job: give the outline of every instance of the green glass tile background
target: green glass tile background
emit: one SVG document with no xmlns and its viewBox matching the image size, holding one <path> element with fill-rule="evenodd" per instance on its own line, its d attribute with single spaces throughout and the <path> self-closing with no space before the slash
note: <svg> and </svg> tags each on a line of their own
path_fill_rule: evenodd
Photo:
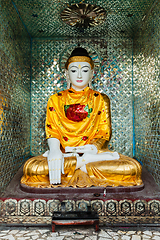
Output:
<svg viewBox="0 0 160 240">
<path fill-rule="evenodd" d="M 1 69 L 0 92 L 0 139 L 1 143 L 0 154 L 0 191 L 4 190 L 22 164 L 30 155 L 30 40 L 14 8 L 12 3 L 7 3 L 7 5 L 3 3 L 2 8 L 2 26 L 1 37 L 2 41 L 1 48 Z"/>
<path fill-rule="evenodd" d="M 160 183 L 160 75 L 159 66 L 160 48 L 159 50 L 160 42 L 160 20 L 159 15 L 160 3 L 157 3 L 154 8 L 148 16 L 146 20 L 145 24 L 142 25 L 136 40 L 134 44 L 134 94 L 135 116 L 135 129 L 136 153 L 136 157 L 141 160 L 154 177 L 157 183 Z"/>
</svg>

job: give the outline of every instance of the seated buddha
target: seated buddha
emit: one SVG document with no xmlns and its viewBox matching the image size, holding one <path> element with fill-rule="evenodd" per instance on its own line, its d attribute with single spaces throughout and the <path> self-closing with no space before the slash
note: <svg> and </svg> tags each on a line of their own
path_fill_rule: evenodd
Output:
<svg viewBox="0 0 160 240">
<path fill-rule="evenodd" d="M 41 156 L 33 157 L 26 161 L 23 170 L 23 175 L 21 179 L 21 183 L 31 187 L 73 187 L 110 186 L 114 187 L 119 186 L 134 186 L 142 184 L 141 175 L 142 167 L 136 160 L 118 153 L 109 151 L 108 144 L 111 137 L 111 124 L 110 101 L 107 96 L 91 89 L 90 87 L 93 74 L 94 65 L 93 61 L 85 49 L 80 47 L 73 50 L 65 65 L 68 84 L 68 89 L 54 94 L 49 98 L 47 106 L 46 125 L 46 137 L 48 142 L 49 150 Z"/>
</svg>

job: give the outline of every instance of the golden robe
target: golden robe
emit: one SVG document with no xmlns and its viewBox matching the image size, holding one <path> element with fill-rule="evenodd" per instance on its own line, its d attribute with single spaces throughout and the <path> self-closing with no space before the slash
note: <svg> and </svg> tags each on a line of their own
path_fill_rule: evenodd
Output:
<svg viewBox="0 0 160 240">
<path fill-rule="evenodd" d="M 88 144 L 92 144 L 96 146 L 98 150 L 98 153 L 108 151 L 108 144 L 111 137 L 111 126 L 110 103 L 109 98 L 105 95 L 86 87 L 83 91 L 76 92 L 73 88 L 55 94 L 50 97 L 47 107 L 46 128 L 46 134 L 47 138 L 55 138 L 59 139 L 62 146 L 62 151 L 63 153 L 66 146 L 82 146 Z M 129 186 L 142 185 L 141 174 L 142 169 L 140 164 L 135 160 L 120 154 L 120 158 L 116 160 L 93 162 L 86 164 L 87 174 L 79 169 L 76 170 L 76 157 L 69 157 L 64 159 L 64 172 L 66 173 L 61 175 L 61 185 L 50 185 L 47 158 L 42 156 L 33 157 L 26 162 L 23 170 L 24 174 L 21 179 L 21 183 L 33 187 L 58 187 L 56 186 L 66 187 L 73 186 L 71 187 L 110 186 Z"/>
<path fill-rule="evenodd" d="M 90 143 L 94 138 L 101 139 L 109 140 L 110 136 L 110 128 L 105 109 L 105 104 L 104 100 L 102 96 L 99 92 L 94 91 L 87 86 L 83 91 L 76 91 L 72 88 L 53 95 L 49 99 L 47 107 L 46 128 L 46 134 L 47 138 L 58 138 L 63 148 L 67 146 L 75 147 L 78 146 L 82 146 Z"/>
</svg>

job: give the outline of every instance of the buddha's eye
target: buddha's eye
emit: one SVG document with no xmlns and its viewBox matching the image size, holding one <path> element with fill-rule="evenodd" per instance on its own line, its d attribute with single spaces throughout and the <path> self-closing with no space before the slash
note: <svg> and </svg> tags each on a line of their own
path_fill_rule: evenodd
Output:
<svg viewBox="0 0 160 240">
<path fill-rule="evenodd" d="M 83 72 L 88 72 L 88 68 L 87 70 L 83 70 Z"/>
<path fill-rule="evenodd" d="M 72 73 L 75 73 L 77 71 L 75 70 L 71 70 Z"/>
</svg>

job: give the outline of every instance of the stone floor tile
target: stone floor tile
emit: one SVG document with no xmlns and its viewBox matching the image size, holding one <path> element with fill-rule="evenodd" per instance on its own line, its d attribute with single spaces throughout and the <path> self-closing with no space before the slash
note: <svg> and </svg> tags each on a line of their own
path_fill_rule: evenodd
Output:
<svg viewBox="0 0 160 240">
<path fill-rule="evenodd" d="M 58 236 L 58 232 L 50 232 L 49 234 L 53 237 L 54 237 Z"/>
<path fill-rule="evenodd" d="M 22 237 L 18 238 L 15 239 L 19 240 L 26 240 L 31 238 L 29 237 Z"/>
<path fill-rule="evenodd" d="M 156 240 L 160 240 L 160 236 L 156 236 L 152 237 L 152 239 Z"/>
<path fill-rule="evenodd" d="M 100 237 L 111 239 L 113 238 L 108 234 L 108 233 L 103 230 L 102 229 L 98 235 Z"/>
<path fill-rule="evenodd" d="M 132 240 L 141 240 L 141 236 L 137 235 L 132 235 Z"/>
<path fill-rule="evenodd" d="M 124 231 L 118 230 L 118 232 L 117 233 L 121 235 L 123 235 L 127 233 Z"/>
<path fill-rule="evenodd" d="M 103 237 L 100 237 L 99 240 L 107 240 L 112 238 Z"/>
<path fill-rule="evenodd" d="M 153 230 L 153 234 L 156 235 L 160 236 L 160 232 L 154 231 Z"/>
<path fill-rule="evenodd" d="M 97 236 L 96 236 L 90 235 L 92 236 L 87 236 L 90 237 L 91 240 L 97 240 Z"/>
<path fill-rule="evenodd" d="M 0 233 L 0 238 L 2 236 L 6 236 L 6 233 Z"/>
<path fill-rule="evenodd" d="M 22 234 L 26 234 L 32 231 L 34 230 L 29 230 L 31 231 L 27 230 L 23 231 L 25 230 L 19 230 L 19 233 Z"/>
<path fill-rule="evenodd" d="M 39 232 L 37 231 L 33 231 L 26 233 L 25 236 L 40 235 L 39 234 Z"/>
<path fill-rule="evenodd" d="M 131 239 L 130 236 L 122 235 L 121 234 L 121 239 L 124 240 L 130 240 Z"/>
<path fill-rule="evenodd" d="M 119 240 L 119 236 L 113 236 L 112 238 L 115 240 Z"/>
<path fill-rule="evenodd" d="M 60 232 L 59 231 L 60 235 L 65 236 L 73 236 L 75 234 L 72 232 Z"/>
<path fill-rule="evenodd" d="M 16 234 L 15 237 L 21 237 L 25 234 L 21 234 L 20 232 Z"/>
<path fill-rule="evenodd" d="M 92 230 L 90 229 L 78 229 L 77 232 L 83 234 L 83 235 L 87 234 L 88 236 L 88 232 L 92 232 Z"/>
<path fill-rule="evenodd" d="M 30 237 L 34 240 L 39 238 L 39 235 L 38 234 L 34 236 L 32 236 Z"/>
<path fill-rule="evenodd" d="M 150 231 L 143 231 L 143 234 L 147 235 L 152 236 L 152 232 Z"/>
<path fill-rule="evenodd" d="M 8 233 L 11 235 L 17 234 L 19 231 L 20 230 L 12 230 Z"/>
<path fill-rule="evenodd" d="M 63 240 L 64 238 L 64 236 L 58 236 L 54 239 L 57 240 Z M 53 240 L 53 239 L 52 238 L 52 240 Z"/>
<path fill-rule="evenodd" d="M 95 236 L 91 235 L 93 236 L 87 236 L 86 235 L 85 240 L 97 240 L 97 236 Z"/>
<path fill-rule="evenodd" d="M 40 235 L 42 236 L 40 237 L 44 239 L 50 235 L 47 234 L 43 234 L 44 235 Z M 54 235 L 57 236 L 59 235 Z M 53 235 L 52 237 L 54 237 Z"/>
<path fill-rule="evenodd" d="M 142 237 L 147 239 L 151 239 L 151 236 L 143 234 Z"/>
<path fill-rule="evenodd" d="M 125 235 L 132 235 L 136 233 L 136 231 L 129 231 L 125 233 L 127 234 Z"/>
<path fill-rule="evenodd" d="M 50 231 L 51 230 L 45 229 L 41 229 L 43 230 L 37 230 L 42 234 L 43 234 Z"/>
<path fill-rule="evenodd" d="M 100 232 L 95 232 L 94 228 L 85 227 L 80 228 L 76 227 L 64 228 L 63 227 L 58 229 L 58 227 L 57 226 L 56 232 L 52 232 L 51 229 L 39 228 L 41 229 L 35 228 L 28 228 L 22 227 L 24 228 L 8 228 L 10 229 L 6 228 L 1 228 L 0 235 L 0 239 L 5 240 L 60 240 L 112 240 L 152 240 L 160 240 L 160 233 L 159 228 L 151 228 L 155 230 L 152 230 L 148 228 L 137 229 L 139 230 L 135 232 L 136 228 L 125 229 L 111 228 L 110 229 L 103 227 L 101 228 Z"/>
<path fill-rule="evenodd" d="M 82 234 L 74 234 L 74 238 L 79 239 L 85 238 L 84 237 L 84 235 Z"/>
<path fill-rule="evenodd" d="M 153 239 L 151 237 L 147 237 L 147 238 L 143 236 L 142 235 L 142 240 L 148 240 Z"/>
<path fill-rule="evenodd" d="M 107 233 L 111 236 L 113 237 L 114 236 L 120 235 L 116 232 L 114 232 L 110 230 L 107 230 Z"/>
<path fill-rule="evenodd" d="M 73 238 L 68 236 L 64 238 L 66 239 L 64 240 L 73 240 Z"/>
<path fill-rule="evenodd" d="M 16 239 L 12 236 L 14 235 L 6 235 L 8 236 L 1 237 L 1 239 L 10 240 L 14 240 Z"/>
<path fill-rule="evenodd" d="M 76 239 L 81 239 L 85 237 L 84 235 L 77 235 L 77 234 L 73 237 Z"/>
<path fill-rule="evenodd" d="M 77 239 L 77 238 L 81 239 L 84 238 L 84 234 L 82 234 L 78 232 L 77 232 L 73 234 L 72 237 L 73 239 L 73 237 Z M 61 236 L 61 233 L 60 234 Z M 69 236 L 69 235 L 68 234 L 68 236 Z"/>
</svg>

